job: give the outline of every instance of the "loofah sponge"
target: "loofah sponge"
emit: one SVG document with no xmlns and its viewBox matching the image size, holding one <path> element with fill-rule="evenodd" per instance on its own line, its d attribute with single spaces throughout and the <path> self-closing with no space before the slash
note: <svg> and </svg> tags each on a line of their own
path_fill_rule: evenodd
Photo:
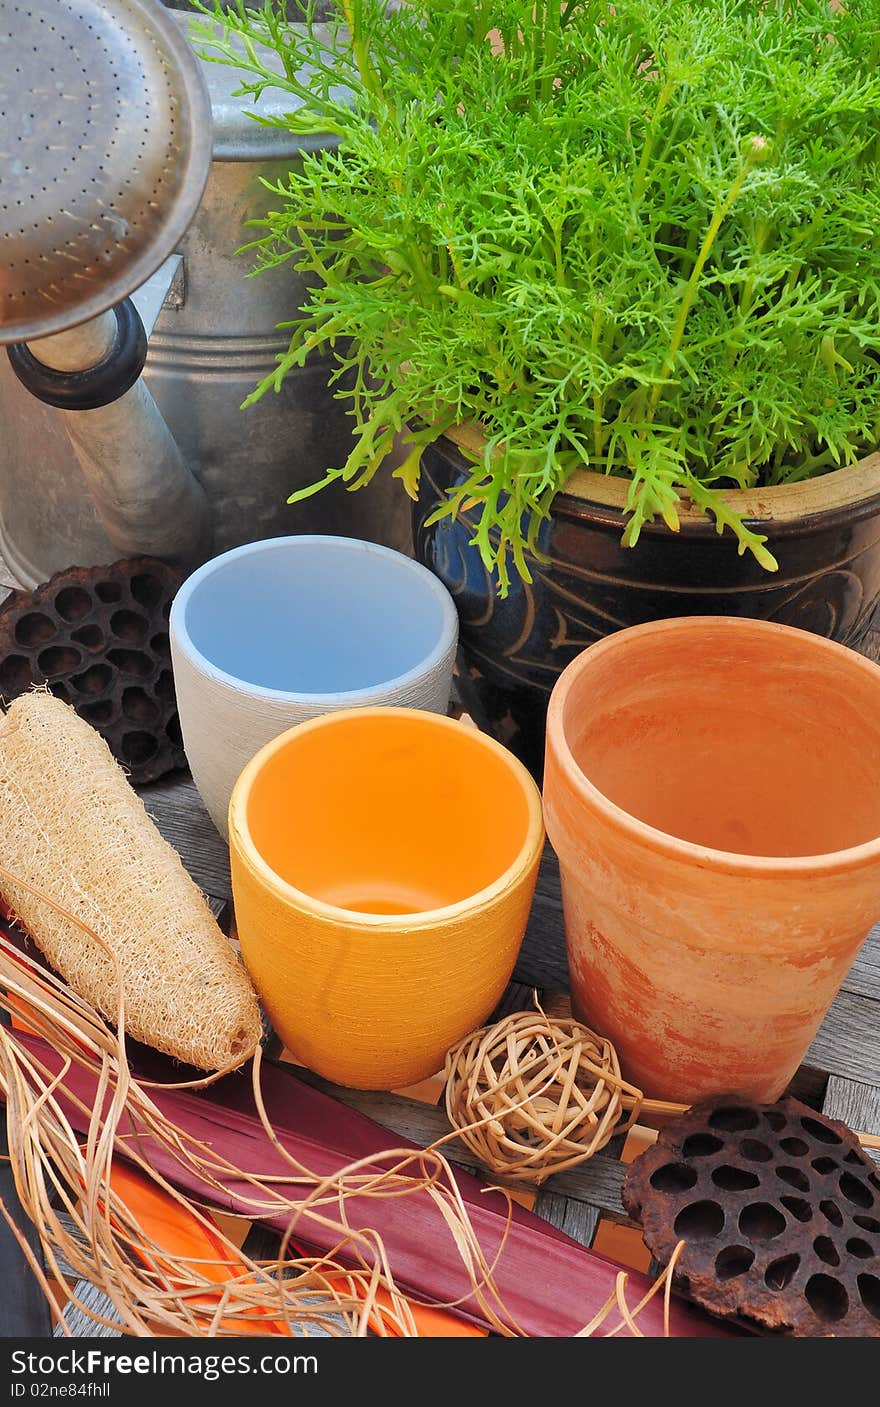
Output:
<svg viewBox="0 0 880 1407">
<path fill-rule="evenodd" d="M 125 1023 L 128 1034 L 174 1057 L 210 1071 L 241 1063 L 252 1055 L 261 1035 L 260 1011 L 249 979 L 175 851 L 159 834 L 102 738 L 67 705 L 43 691 L 21 695 L 0 718 L 0 863 L 94 929 L 115 953 L 121 968 L 125 998 Z M 0 894 L 71 987 L 113 1021 L 117 1014 L 117 979 L 113 961 L 84 931 L 40 899 L 0 875 Z"/>
</svg>

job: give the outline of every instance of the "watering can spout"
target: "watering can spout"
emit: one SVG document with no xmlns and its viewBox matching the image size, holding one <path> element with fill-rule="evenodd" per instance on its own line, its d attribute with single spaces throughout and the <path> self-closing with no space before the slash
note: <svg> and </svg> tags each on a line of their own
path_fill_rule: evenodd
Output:
<svg viewBox="0 0 880 1407">
<path fill-rule="evenodd" d="M 147 387 L 139 379 L 146 358 L 147 334 L 130 294 L 144 286 L 173 255 L 201 201 L 211 164 L 212 123 L 210 99 L 198 65 L 182 31 L 160 0 L 123 0 L 101 6 L 72 0 L 59 21 L 57 0 L 32 0 L 28 7 L 0 0 L 0 28 L 9 42 L 3 64 L 16 60 L 16 91 L 47 95 L 46 71 L 56 75 L 45 102 L 18 104 L 4 124 L 3 202 L 0 223 L 4 255 L 0 335 L 18 379 L 42 402 L 59 410 L 107 538 L 120 554 L 156 556 L 186 566 L 209 551 L 209 509 L 203 487 L 188 468 Z"/>
<path fill-rule="evenodd" d="M 127 299 L 124 304 L 79 326 L 15 349 L 12 363 L 17 375 L 35 395 L 60 409 L 71 444 L 89 488 L 104 531 L 114 547 L 124 556 L 154 556 L 188 569 L 210 554 L 212 532 L 209 505 L 204 489 L 186 463 L 140 372 L 146 350 L 145 334 L 137 312 Z"/>
</svg>

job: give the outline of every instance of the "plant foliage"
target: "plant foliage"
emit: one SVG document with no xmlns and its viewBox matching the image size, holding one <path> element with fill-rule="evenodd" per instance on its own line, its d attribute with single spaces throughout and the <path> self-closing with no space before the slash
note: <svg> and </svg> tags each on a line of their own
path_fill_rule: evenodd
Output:
<svg viewBox="0 0 880 1407">
<path fill-rule="evenodd" d="M 788 483 L 850 463 L 876 444 L 880 419 L 880 0 L 849 0 L 835 10 L 816 0 L 414 0 L 390 10 L 385 0 L 339 0 L 332 25 L 287 21 L 282 3 L 225 8 L 218 0 L 216 18 L 196 25 L 204 55 L 247 69 L 243 90 L 258 98 L 267 85 L 287 89 L 293 100 L 282 125 L 303 137 L 333 136 L 274 188 L 279 204 L 252 245 L 260 269 L 291 260 L 312 284 L 305 307 L 290 310 L 290 349 L 245 404 L 274 387 L 315 348 L 334 348 L 340 396 L 350 397 L 358 435 L 350 458 L 304 494 L 338 479 L 360 488 L 379 470 L 397 432 L 408 426 L 411 451 L 396 473 L 415 495 L 421 447 L 457 421 L 477 420 L 486 435 L 486 453 L 438 514 L 474 506 L 482 555 L 506 589 L 509 556 L 527 577 L 526 552 L 556 493 L 578 467 L 629 477 L 627 543 L 657 514 L 674 530 L 681 497 L 691 498 L 771 570 L 776 564 L 762 542 L 721 500 L 717 488 Z M 261 44 L 279 56 L 285 76 L 266 66 Z"/>
</svg>

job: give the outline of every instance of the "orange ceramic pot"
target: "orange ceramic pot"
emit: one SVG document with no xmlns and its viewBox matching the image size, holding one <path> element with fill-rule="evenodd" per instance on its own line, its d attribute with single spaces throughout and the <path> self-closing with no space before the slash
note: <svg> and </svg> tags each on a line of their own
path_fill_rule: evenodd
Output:
<svg viewBox="0 0 880 1407">
<path fill-rule="evenodd" d="M 499 744 L 465 724 L 405 708 L 345 710 L 301 724 L 262 748 L 241 774 L 230 802 L 229 825 L 236 920 L 243 957 L 274 1027 L 296 1058 L 334 1082 L 361 1088 L 399 1088 L 431 1075 L 441 1068 L 447 1048 L 486 1019 L 501 995 L 512 971 L 529 912 L 543 840 L 540 794 L 526 770 Z"/>
<path fill-rule="evenodd" d="M 880 916 L 880 772 L 880 668 L 837 644 L 789 627 L 737 618 L 698 617 L 661 621 L 621 631 L 590 647 L 565 669 L 553 691 L 548 716 L 544 802 L 547 831 L 560 859 L 569 964 L 576 1011 L 617 1045 L 625 1074 L 653 1096 L 690 1102 L 720 1092 L 736 1092 L 757 1100 L 777 1099 L 793 1075 L 869 929 Z"/>
</svg>

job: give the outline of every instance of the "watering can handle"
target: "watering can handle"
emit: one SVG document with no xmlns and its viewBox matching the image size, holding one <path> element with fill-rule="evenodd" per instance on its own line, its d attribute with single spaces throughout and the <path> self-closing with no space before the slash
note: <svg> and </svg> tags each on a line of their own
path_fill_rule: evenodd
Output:
<svg viewBox="0 0 880 1407">
<path fill-rule="evenodd" d="M 111 543 L 125 556 L 152 555 L 188 568 L 205 558 L 211 550 L 210 508 L 203 488 L 184 461 L 176 443 L 140 374 L 146 355 L 146 337 L 141 318 L 129 298 L 112 310 L 77 327 L 30 344 L 16 344 L 9 348 L 9 359 L 18 379 L 35 397 L 60 410 L 73 448 L 92 495 L 100 521 Z"/>
</svg>

